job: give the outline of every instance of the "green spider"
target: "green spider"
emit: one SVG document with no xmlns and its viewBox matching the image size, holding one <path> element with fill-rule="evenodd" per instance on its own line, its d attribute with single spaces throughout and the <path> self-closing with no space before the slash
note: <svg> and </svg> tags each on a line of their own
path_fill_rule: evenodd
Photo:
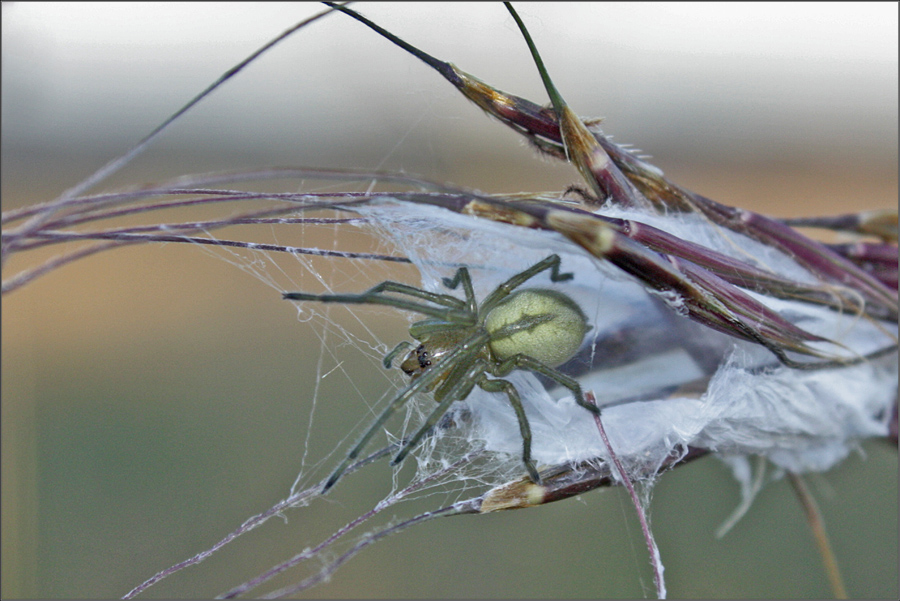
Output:
<svg viewBox="0 0 900 601">
<path fill-rule="evenodd" d="M 398 465 L 456 401 L 465 399 L 476 385 L 488 392 L 504 392 L 517 416 L 523 444 L 522 460 L 532 481 L 540 484 L 540 476 L 531 457 L 531 429 L 516 388 L 503 378 L 516 369 L 527 369 L 551 379 L 570 390 L 579 405 L 599 416 L 599 409 L 586 401 L 578 381 L 554 369 L 578 352 L 589 326 L 582 310 L 571 298 L 556 290 L 532 288 L 516 291 L 524 282 L 549 269 L 551 282 L 571 280 L 573 273 L 560 273 L 560 257 L 554 253 L 501 284 L 478 305 L 467 267 L 459 268 L 453 278 L 443 278 L 443 285 L 452 290 L 462 285 L 465 301 L 450 295 L 434 293 L 396 282 L 385 281 L 360 294 L 318 295 L 299 292 L 284 292 L 283 299 L 352 304 L 380 304 L 420 313 L 430 318 L 413 323 L 408 333 L 421 344 L 410 352 L 400 366 L 412 381 L 397 394 L 326 481 L 323 492 L 331 488 L 383 424 L 416 393 L 433 391 L 437 406 L 416 433 L 406 441 L 390 464 Z M 384 357 L 384 364 L 387 369 L 400 353 L 412 346 L 411 342 L 402 342 Z M 390 296 L 388 292 L 413 298 Z"/>
</svg>

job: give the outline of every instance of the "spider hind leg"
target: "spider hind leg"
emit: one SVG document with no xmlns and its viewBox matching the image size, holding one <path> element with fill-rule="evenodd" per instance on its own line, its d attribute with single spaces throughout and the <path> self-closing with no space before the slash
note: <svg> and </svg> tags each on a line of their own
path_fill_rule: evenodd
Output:
<svg viewBox="0 0 900 601">
<path fill-rule="evenodd" d="M 522 459 L 531 480 L 536 484 L 540 485 L 542 481 L 531 455 L 531 443 L 532 439 L 530 425 L 521 402 L 518 392 L 514 385 L 507 380 L 499 379 L 489 379 L 485 377 L 477 385 L 487 392 L 501 392 L 506 394 L 509 402 L 516 414 L 522 440 Z"/>
<path fill-rule="evenodd" d="M 550 269 L 550 278 L 552 282 L 566 281 L 573 278 L 574 274 L 570 272 L 560 272 L 560 266 L 561 260 L 559 255 L 553 254 L 519 273 L 514 275 L 506 281 L 502 283 L 490 294 L 484 300 L 479 308 L 481 314 L 486 314 L 509 295 L 517 288 L 530 279 L 544 271 Z"/>
</svg>

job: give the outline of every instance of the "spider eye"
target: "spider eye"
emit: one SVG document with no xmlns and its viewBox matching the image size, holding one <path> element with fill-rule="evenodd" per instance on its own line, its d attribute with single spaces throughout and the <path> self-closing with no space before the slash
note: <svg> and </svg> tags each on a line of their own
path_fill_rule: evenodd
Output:
<svg viewBox="0 0 900 601">
<path fill-rule="evenodd" d="M 418 347 L 411 351 L 401 365 L 401 369 L 409 376 L 422 372 L 432 365 L 429 353 L 424 344 L 420 344 Z"/>
<path fill-rule="evenodd" d="M 419 346 L 416 350 L 418 362 L 421 369 L 425 369 L 431 366 L 431 360 L 428 351 L 423 344 Z"/>
</svg>

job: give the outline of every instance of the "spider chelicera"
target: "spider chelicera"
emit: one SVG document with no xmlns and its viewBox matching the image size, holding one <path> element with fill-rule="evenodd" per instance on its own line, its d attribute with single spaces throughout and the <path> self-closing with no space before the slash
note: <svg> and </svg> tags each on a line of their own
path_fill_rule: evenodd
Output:
<svg viewBox="0 0 900 601">
<path fill-rule="evenodd" d="M 413 323 L 408 333 L 421 344 L 408 353 L 400 367 L 412 381 L 397 394 L 326 481 L 323 493 L 332 486 L 386 421 L 416 393 L 432 391 L 438 404 L 418 431 L 406 441 L 390 465 L 398 465 L 455 402 L 466 398 L 476 385 L 488 392 L 504 392 L 516 414 L 523 443 L 522 459 L 532 481 L 540 484 L 540 477 L 531 456 L 531 429 L 516 388 L 503 378 L 516 369 L 527 369 L 542 375 L 569 389 L 579 405 L 598 415 L 600 409 L 586 401 L 578 382 L 554 368 L 571 358 L 578 350 L 590 326 L 582 310 L 571 298 L 556 290 L 531 288 L 516 291 L 524 282 L 549 269 L 551 282 L 571 280 L 573 273 L 560 273 L 560 257 L 554 254 L 513 276 L 490 293 L 479 305 L 476 300 L 467 267 L 460 267 L 452 278 L 443 278 L 443 285 L 452 290 L 461 285 L 466 299 L 434 293 L 397 282 L 385 281 L 360 294 L 317 295 L 300 292 L 284 292 L 283 299 L 352 304 L 380 304 L 420 313 L 430 318 Z M 389 369 L 395 358 L 413 343 L 402 342 L 384 357 L 384 366 Z"/>
</svg>

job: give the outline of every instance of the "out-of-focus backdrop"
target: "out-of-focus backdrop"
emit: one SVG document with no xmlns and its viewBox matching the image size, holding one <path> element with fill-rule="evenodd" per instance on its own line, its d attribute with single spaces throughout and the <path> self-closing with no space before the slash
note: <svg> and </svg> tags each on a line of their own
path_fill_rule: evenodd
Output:
<svg viewBox="0 0 900 601">
<path fill-rule="evenodd" d="M 71 264 L 2 299 L 2 597 L 104 597 L 120 595 L 155 572 L 206 548 L 245 519 L 284 497 L 300 466 L 313 370 L 302 354 L 317 343 L 275 291 L 231 265 L 184 245 L 118 249 Z M 781 216 L 830 214 L 897 205 L 898 11 L 896 4 L 521 4 L 519 6 L 557 86 L 578 114 L 605 118 L 604 131 L 640 148 L 675 181 L 722 202 Z M 422 63 L 345 16 L 333 14 L 287 40 L 203 102 L 136 161 L 103 185 L 104 189 L 214 170 L 289 165 L 400 170 L 487 191 L 560 190 L 577 179 L 573 169 L 540 159 L 513 132 L 489 119 Z M 310 4 L 73 4 L 4 3 L 2 9 L 2 209 L 49 201 L 137 141 L 226 70 L 280 32 L 321 8 Z M 311 595 L 337 597 L 629 596 L 646 594 L 651 581 L 633 513 L 620 491 L 603 491 L 545 508 L 430 524 L 381 543 L 351 562 Z M 651 514 L 673 596 L 824 597 L 830 591 L 800 509 L 784 481 L 770 485 L 731 534 L 717 541 L 712 533 L 739 501 L 737 486 L 721 463 L 709 458 L 663 477 L 655 490 Z M 897 450 L 874 441 L 830 473 L 811 478 L 852 596 L 897 597 Z M 503 90 L 543 103 L 547 98 L 521 36 L 501 4 L 358 4 L 354 6 L 402 38 Z M 299 513 L 266 526 L 206 563 L 150 589 L 150 596 L 214 595 L 301 550 L 296 529 L 310 514 Z M 337 399 L 319 399 L 315 423 L 340 425 L 340 416 L 352 412 Z M 389 343 L 405 336 L 403 317 L 389 314 L 377 332 Z M 4 278 L 48 255 L 12 257 L 4 267 Z"/>
</svg>

